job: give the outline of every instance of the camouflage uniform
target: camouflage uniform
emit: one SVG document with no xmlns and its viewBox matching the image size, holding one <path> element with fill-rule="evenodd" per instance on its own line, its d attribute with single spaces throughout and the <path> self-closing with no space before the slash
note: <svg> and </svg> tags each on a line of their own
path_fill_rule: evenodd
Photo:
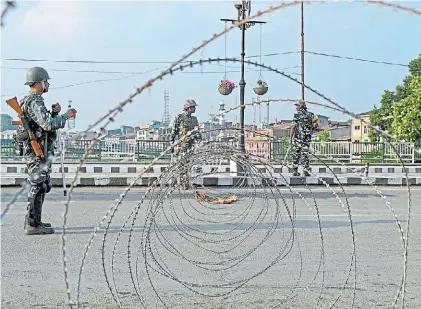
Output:
<svg viewBox="0 0 421 309">
<path fill-rule="evenodd" d="M 56 130 L 64 127 L 68 118 L 67 114 L 57 115 L 50 113 L 45 106 L 43 97 L 35 93 L 30 93 L 21 100 L 20 104 L 33 133 L 39 143 L 44 154 L 44 159 L 37 157 L 32 148 L 26 132 L 23 127 L 19 127 L 17 134 L 18 138 L 23 144 L 23 153 L 28 169 L 28 180 L 30 187 L 28 194 L 27 211 L 28 212 L 25 218 L 25 232 L 28 234 L 49 234 L 54 232 L 49 223 L 44 223 L 41 221 L 42 207 L 46 193 L 50 192 L 51 188 L 50 176 L 52 160 L 47 158 L 54 154 L 54 142 L 57 136 Z"/>
<path fill-rule="evenodd" d="M 313 125 L 313 120 L 314 114 L 310 112 L 305 108 L 305 105 L 300 105 L 304 106 L 294 114 L 293 123 L 292 123 L 295 127 L 294 135 L 292 139 L 293 161 L 293 167 L 294 175 L 298 175 L 298 166 L 301 156 L 303 168 L 305 168 L 305 175 L 308 176 L 309 174 L 306 170 L 309 170 L 310 164 L 308 156 L 309 155 L 311 138 Z"/>
<path fill-rule="evenodd" d="M 192 130 L 198 126 L 198 120 L 196 116 L 188 115 L 185 113 L 177 115 L 174 121 L 171 137 L 171 141 L 174 142 L 177 135 L 180 139 L 187 135 L 188 132 Z M 181 141 L 179 145 L 179 149 L 178 153 L 185 153 L 194 146 L 194 144 L 201 141 L 201 135 L 199 131 L 196 131 L 182 141 Z"/>
<path fill-rule="evenodd" d="M 189 159 L 190 155 L 189 152 L 194 146 L 194 145 L 202 140 L 201 133 L 197 130 L 191 134 L 187 138 L 186 136 L 189 132 L 198 127 L 199 123 L 197 117 L 191 115 L 190 113 L 186 112 L 189 108 L 197 106 L 196 102 L 193 100 L 186 100 L 184 103 L 185 112 L 181 114 L 177 115 L 174 121 L 171 136 L 171 140 L 173 144 L 178 136 L 179 140 L 180 139 L 184 138 L 178 146 L 177 154 L 179 158 L 183 157 L 185 164 L 183 164 L 181 174 L 180 172 L 180 177 L 185 186 L 188 184 L 187 167 L 189 164 Z"/>
</svg>

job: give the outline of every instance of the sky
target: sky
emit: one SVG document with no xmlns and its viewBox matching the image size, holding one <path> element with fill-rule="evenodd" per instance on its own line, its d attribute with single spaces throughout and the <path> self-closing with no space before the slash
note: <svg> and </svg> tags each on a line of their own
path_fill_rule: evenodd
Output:
<svg viewBox="0 0 421 309">
<path fill-rule="evenodd" d="M 82 130 L 124 100 L 139 87 L 193 48 L 224 28 L 221 18 L 237 18 L 237 13 L 232 1 L 58 1 L 19 1 L 5 16 L 1 40 L 1 111 L 14 115 L 4 101 L 14 95 L 21 99 L 28 90 L 24 83 L 26 70 L 33 66 L 41 66 L 48 70 L 50 77 L 50 91 L 44 95 L 48 108 L 58 101 L 65 111 L 69 99 L 77 110 L 76 129 Z M 306 4 L 304 8 L 305 51 L 405 64 L 421 54 L 421 41 L 419 37 L 421 26 L 421 16 L 376 5 L 344 1 Z M 227 63 L 225 76 L 225 62 L 189 68 L 156 82 L 150 90 L 138 95 L 109 128 L 117 128 L 122 124 L 134 126 L 147 124 L 152 120 L 161 120 L 164 112 L 164 91 L 169 90 L 171 119 L 182 111 L 183 101 L 192 97 L 198 104 L 196 114 L 201 122 L 209 119 L 209 114 L 217 112 L 221 99 L 229 109 L 239 104 L 239 87 L 228 96 L 223 96 L 217 91 L 220 80 L 225 77 L 238 85 L 240 78 L 240 63 Z M 408 73 L 407 67 L 378 64 L 305 54 L 305 83 L 352 112 L 366 112 L 379 103 L 383 90 L 393 90 Z M 246 31 L 246 56 L 257 56 L 249 60 L 260 61 L 260 44 L 263 54 L 279 54 L 270 56 L 262 56 L 262 63 L 285 72 L 300 80 L 300 5 L 279 10 L 261 17 L 266 24 L 253 26 Z M 279 98 L 299 99 L 302 95 L 300 85 L 278 74 L 246 65 L 246 103 L 257 97 L 252 90 L 261 74 L 269 86 L 269 92 L 260 99 Z M 221 57 L 241 57 L 241 34 L 239 29 L 234 29 L 188 58 L 194 60 Z M 270 105 L 270 119 L 291 119 L 295 110 L 292 103 Z M 310 107 L 311 111 L 328 116 L 333 120 L 347 120 L 349 116 L 321 107 Z M 279 1 L 252 1 L 252 14 L 273 5 L 279 5 Z M 246 123 L 259 122 L 259 108 L 250 107 L 245 110 Z M 329 104 L 325 100 L 306 90 L 306 100 Z M 409 1 L 398 4 L 421 10 L 421 2 Z M 226 115 L 227 121 L 239 121 L 239 110 Z M 87 63 L 86 61 L 102 61 L 109 62 L 124 61 L 157 63 Z M 15 58 L 46 61 L 12 61 L 7 58 Z M 263 106 L 260 112 L 261 121 L 266 116 L 266 110 Z"/>
</svg>

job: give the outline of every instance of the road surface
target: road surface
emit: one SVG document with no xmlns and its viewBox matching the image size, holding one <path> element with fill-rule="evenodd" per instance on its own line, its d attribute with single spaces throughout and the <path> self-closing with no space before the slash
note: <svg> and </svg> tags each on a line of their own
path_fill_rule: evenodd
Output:
<svg viewBox="0 0 421 309">
<path fill-rule="evenodd" d="M 333 188 L 345 206 L 347 200 L 351 209 L 353 229 L 342 205 L 330 190 L 322 187 L 308 189 L 296 187 L 308 204 L 285 188 L 280 188 L 276 195 L 259 191 L 253 196 L 251 191 L 212 190 L 213 195 L 237 194 L 239 199 L 235 204 L 219 206 L 199 205 L 190 194 L 174 194 L 171 204 L 168 198 L 155 216 L 157 229 L 152 229 L 149 237 L 142 236 L 148 208 L 155 199 L 147 198 L 141 206 L 130 243 L 131 266 L 134 270 L 142 240 L 150 240 L 146 255 L 139 254 L 137 284 L 133 287 L 128 260 L 128 229 L 124 230 L 115 248 L 114 276 L 116 283 L 114 287 L 111 269 L 112 251 L 120 226 L 146 190 L 137 188 L 130 192 L 116 213 L 109 230 L 105 245 L 105 262 L 109 283 L 122 308 L 142 308 L 138 295 L 143 297 L 146 308 L 274 308 L 315 308 L 318 302 L 320 308 L 329 308 L 336 302 L 335 308 L 356 308 L 391 308 L 400 286 L 404 267 L 403 244 L 395 218 L 383 199 L 370 187 L 350 187 L 345 189 L 346 197 L 337 187 Z M 25 210 L 25 198 L 21 197 L 7 215 L 2 225 L 1 269 L 2 308 L 68 308 L 64 279 L 61 243 L 63 204 L 64 198 L 60 188 L 55 188 L 46 198 L 43 221 L 50 221 L 56 228 L 56 235 L 24 236 L 23 221 Z M 94 229 L 121 192 L 121 188 L 77 188 L 70 203 L 67 234 L 67 255 L 71 298 L 75 299 L 79 267 L 85 246 Z M 104 228 L 95 237 L 86 260 L 80 288 L 80 308 L 119 308 L 114 301 L 104 276 L 101 253 Z M 411 192 L 412 210 L 409 240 L 407 281 L 405 299 L 405 308 L 421 308 L 421 239 L 419 232 L 421 221 L 421 188 L 413 188 Z M 380 188 L 395 211 L 405 232 L 407 221 L 408 194 L 404 188 Z M 17 189 L 2 189 L 1 200 L 3 208 Z M 355 238 L 356 267 L 352 259 L 353 245 L 352 234 Z M 315 216 L 316 204 L 320 214 L 320 226 Z"/>
</svg>

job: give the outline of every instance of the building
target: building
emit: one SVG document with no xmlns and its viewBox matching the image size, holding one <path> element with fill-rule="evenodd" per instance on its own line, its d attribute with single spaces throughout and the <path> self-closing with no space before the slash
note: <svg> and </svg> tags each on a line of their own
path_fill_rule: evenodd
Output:
<svg viewBox="0 0 421 309">
<path fill-rule="evenodd" d="M 136 139 L 139 140 L 147 140 L 164 141 L 168 141 L 170 140 L 171 132 L 172 131 L 171 126 L 169 127 L 165 127 L 162 123 L 162 122 L 154 120 L 150 124 L 146 125 L 139 126 L 139 127 L 136 133 Z"/>
<path fill-rule="evenodd" d="M 153 140 L 154 138 L 154 128 L 149 125 L 141 125 L 143 126 L 139 126 L 139 129 L 136 134 L 136 139 L 139 140 Z"/>
<path fill-rule="evenodd" d="M 321 115 L 317 115 L 318 117 L 317 123 L 318 125 L 318 129 L 321 130 L 329 129 L 330 122 L 329 117 Z"/>
<path fill-rule="evenodd" d="M 0 132 L 0 139 L 5 140 L 13 140 L 15 133 L 16 135 L 16 130 L 7 130 Z"/>
<path fill-rule="evenodd" d="M 268 128 L 253 131 L 249 132 L 246 132 L 245 141 L 245 145 L 246 153 L 262 157 L 269 159 L 271 156 L 271 141 L 273 137 L 280 138 L 284 136 L 286 130 L 282 128 L 276 127 Z"/>
<path fill-rule="evenodd" d="M 333 142 L 337 142 L 342 141 L 350 142 L 351 140 L 352 129 L 351 124 L 352 126 L 352 120 L 349 120 L 345 122 L 335 121 L 330 121 L 329 124 L 329 129 L 330 137 Z"/>
<path fill-rule="evenodd" d="M 357 114 L 361 119 L 352 118 L 351 133 L 351 141 L 354 142 L 368 142 L 369 140 L 369 128 L 367 124 L 368 122 L 369 124 L 370 111 L 367 112 L 358 114 Z"/>
</svg>

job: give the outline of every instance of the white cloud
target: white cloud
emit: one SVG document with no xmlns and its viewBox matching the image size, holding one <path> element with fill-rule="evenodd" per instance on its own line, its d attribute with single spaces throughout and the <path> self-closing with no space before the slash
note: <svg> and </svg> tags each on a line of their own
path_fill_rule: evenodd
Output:
<svg viewBox="0 0 421 309">
<path fill-rule="evenodd" d="M 82 31 L 86 30 L 86 24 L 88 20 L 87 8 L 84 4 L 88 2 L 82 1 L 40 1 L 26 13 L 23 22 L 26 33 L 33 35 L 35 35 L 43 40 L 48 39 L 56 41 L 68 41 L 77 37 Z"/>
</svg>

